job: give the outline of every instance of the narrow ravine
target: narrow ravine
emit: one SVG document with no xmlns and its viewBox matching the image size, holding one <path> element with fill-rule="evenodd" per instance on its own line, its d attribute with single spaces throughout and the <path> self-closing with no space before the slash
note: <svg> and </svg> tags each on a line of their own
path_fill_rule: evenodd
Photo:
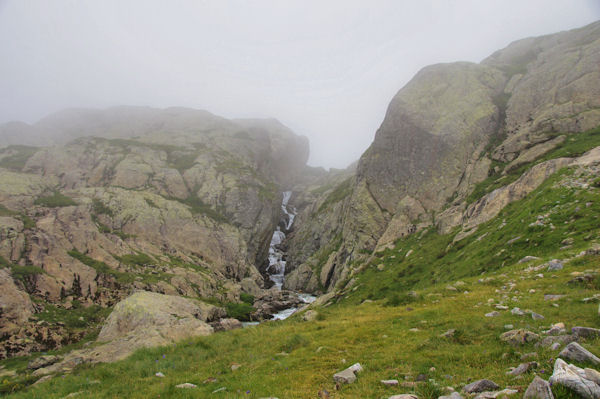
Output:
<svg viewBox="0 0 600 399">
<path fill-rule="evenodd" d="M 282 205 L 281 206 L 285 224 L 285 232 L 281 231 L 279 224 L 273 235 L 270 243 L 268 260 L 269 264 L 267 271 L 271 280 L 274 284 L 274 289 L 281 290 L 285 277 L 285 266 L 286 268 L 285 252 L 281 249 L 281 245 L 286 237 L 286 232 L 289 232 L 293 224 L 296 214 L 296 209 L 288 204 L 293 191 L 284 191 L 283 196 Z M 290 307 L 279 312 L 273 315 L 273 319 L 278 320 L 282 320 L 293 314 L 299 308 L 295 307 Z M 315 296 L 302 293 L 297 293 L 298 298 L 305 303 L 312 303 L 316 298 Z"/>
</svg>

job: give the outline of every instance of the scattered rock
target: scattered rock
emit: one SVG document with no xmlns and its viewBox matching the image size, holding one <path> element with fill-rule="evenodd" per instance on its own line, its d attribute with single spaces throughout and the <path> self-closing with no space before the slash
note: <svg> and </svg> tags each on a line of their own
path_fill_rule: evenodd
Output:
<svg viewBox="0 0 600 399">
<path fill-rule="evenodd" d="M 446 338 L 450 338 L 454 336 L 456 332 L 456 329 L 450 329 L 445 332 L 441 334 L 440 333 L 440 337 Z"/>
<path fill-rule="evenodd" d="M 33 385 L 37 385 L 45 382 L 53 378 L 53 375 L 46 375 L 37 380 Z"/>
<path fill-rule="evenodd" d="M 522 345 L 528 343 L 535 342 L 539 341 L 540 337 L 539 335 L 527 330 L 521 329 L 517 329 L 515 330 L 511 330 L 504 333 L 500 336 L 500 339 L 505 342 L 509 343 L 513 345 Z"/>
<path fill-rule="evenodd" d="M 503 389 L 505 390 L 497 391 L 489 391 L 483 392 L 476 396 L 475 399 L 493 399 L 506 397 L 518 393 L 518 391 L 513 389 Z"/>
<path fill-rule="evenodd" d="M 528 387 L 524 395 L 523 399 L 554 399 L 549 383 L 538 376 L 535 376 L 533 380 Z"/>
<path fill-rule="evenodd" d="M 516 315 L 523 315 L 525 314 L 520 308 L 516 307 L 511 310 L 511 314 Z"/>
<path fill-rule="evenodd" d="M 533 369 L 538 367 L 538 363 L 536 362 L 526 362 L 528 363 L 523 363 L 521 364 L 513 370 L 506 374 L 513 376 L 518 376 L 526 373 Z"/>
<path fill-rule="evenodd" d="M 486 379 L 482 379 L 467 385 L 462 390 L 467 393 L 478 393 L 488 391 L 492 391 L 497 389 L 500 387 L 496 383 L 490 380 Z"/>
<path fill-rule="evenodd" d="M 566 295 L 547 294 L 546 294 L 544 296 L 544 300 L 547 301 L 557 301 L 565 297 Z"/>
<path fill-rule="evenodd" d="M 233 363 L 230 367 L 232 371 L 235 371 L 242 367 L 242 365 L 235 363 Z"/>
<path fill-rule="evenodd" d="M 534 260 L 538 260 L 540 259 L 539 257 L 531 256 L 526 256 L 524 257 L 517 262 L 520 263 L 526 263 Z"/>
<path fill-rule="evenodd" d="M 573 334 L 580 338 L 592 338 L 600 336 L 600 329 L 591 328 L 587 327 L 574 327 L 571 329 Z"/>
<path fill-rule="evenodd" d="M 532 319 L 535 320 L 541 320 L 545 318 L 543 315 L 533 312 L 531 312 Z"/>
<path fill-rule="evenodd" d="M 508 310 L 508 307 L 504 305 L 497 304 L 496 306 L 495 304 L 495 308 L 498 310 Z"/>
<path fill-rule="evenodd" d="M 329 392 L 325 389 L 320 389 L 318 393 L 320 399 L 329 399 L 330 397 L 330 396 Z"/>
<path fill-rule="evenodd" d="M 57 356 L 51 355 L 45 355 L 32 360 L 28 363 L 27 368 L 30 369 L 35 370 L 44 367 L 46 367 L 55 363 L 61 359 Z"/>
<path fill-rule="evenodd" d="M 557 384 L 562 385 L 571 389 L 577 393 L 585 399 L 596 399 L 600 398 L 600 386 L 588 379 L 584 370 L 566 362 L 561 359 L 556 359 L 553 373 L 549 380 L 551 385 Z"/>
<path fill-rule="evenodd" d="M 429 377 L 427 376 L 429 375 L 421 373 L 419 374 L 418 374 L 415 380 L 418 382 L 423 382 L 427 381 Z"/>
<path fill-rule="evenodd" d="M 553 343 L 550 347 L 550 349 L 556 351 L 554 350 L 558 350 L 561 346 L 562 345 L 558 342 Z"/>
<path fill-rule="evenodd" d="M 581 362 L 590 362 L 597 365 L 600 364 L 600 359 L 594 355 L 576 342 L 572 342 L 567 345 L 567 347 L 560 352 L 559 356 L 567 359 L 576 361 Z"/>
<path fill-rule="evenodd" d="M 573 335 L 572 335 L 564 334 L 566 335 L 550 336 L 546 337 L 536 344 L 536 346 L 546 347 L 550 347 L 554 344 L 556 343 L 563 344 L 568 344 L 572 342 L 576 341 L 577 338 Z"/>
<path fill-rule="evenodd" d="M 314 310 L 307 310 L 302 317 L 302 320 L 310 322 L 311 321 L 315 320 L 318 315 L 318 312 Z"/>
<path fill-rule="evenodd" d="M 564 266 L 562 262 L 556 259 L 549 261 L 547 270 L 550 271 L 555 271 L 562 270 Z"/>
<path fill-rule="evenodd" d="M 214 394 L 215 393 L 226 391 L 227 388 L 225 387 L 221 387 L 211 392 Z"/>
<path fill-rule="evenodd" d="M 155 374 L 156 377 L 164 378 L 165 376 L 162 372 L 158 372 L 156 373 Z"/>
<path fill-rule="evenodd" d="M 411 394 L 400 394 L 398 395 L 394 395 L 388 398 L 389 399 L 418 399 L 418 396 Z"/>
<path fill-rule="evenodd" d="M 463 399 L 463 397 L 457 392 L 452 392 L 450 395 L 442 396 L 441 396 L 437 399 Z"/>
<path fill-rule="evenodd" d="M 344 384 L 348 384 L 353 383 L 356 379 L 356 374 L 363 371 L 362 366 L 358 363 L 356 363 L 344 370 L 335 374 L 334 374 L 333 378 L 336 383 Z"/>
<path fill-rule="evenodd" d="M 243 326 L 242 322 L 234 318 L 225 318 L 209 324 L 213 327 L 213 328 L 215 332 L 232 330 L 242 328 Z"/>
<path fill-rule="evenodd" d="M 188 389 L 194 388 L 198 387 L 194 384 L 190 383 L 183 383 L 178 385 L 177 385 L 174 387 L 181 389 Z"/>
<path fill-rule="evenodd" d="M 500 315 L 501 314 L 497 311 L 493 311 L 491 312 L 487 313 L 486 312 L 485 317 L 496 317 Z"/>
<path fill-rule="evenodd" d="M 379 381 L 384 385 L 387 386 L 398 386 L 399 383 L 398 380 L 392 379 L 390 380 L 383 380 Z"/>
<path fill-rule="evenodd" d="M 520 359 L 521 361 L 525 361 L 538 358 L 538 353 L 536 352 L 530 352 L 532 353 L 527 353 L 522 355 Z"/>
</svg>

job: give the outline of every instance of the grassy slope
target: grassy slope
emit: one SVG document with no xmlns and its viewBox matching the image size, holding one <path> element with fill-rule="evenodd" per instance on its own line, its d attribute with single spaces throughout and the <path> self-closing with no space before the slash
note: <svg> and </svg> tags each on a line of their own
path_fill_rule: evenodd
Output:
<svg viewBox="0 0 600 399">
<path fill-rule="evenodd" d="M 561 320 L 569 328 L 576 325 L 599 327 L 598 304 L 581 302 L 581 298 L 593 296 L 600 288 L 599 278 L 583 285 L 568 284 L 573 272 L 598 269 L 600 258 L 588 256 L 569 262 L 564 270 L 550 273 L 543 271 L 545 278 L 537 278 L 524 268 L 555 258 L 570 258 L 599 239 L 600 192 L 595 175 L 579 175 L 574 169 L 567 169 L 554 176 L 526 198 L 505 208 L 498 217 L 480 226 L 473 235 L 453 244 L 455 234 L 439 235 L 433 231 L 426 231 L 397 242 L 395 247 L 377 255 L 362 271 L 352 289 L 342 292 L 330 306 L 319 309 L 320 317 L 314 322 L 302 322 L 297 314 L 285 322 L 266 323 L 259 326 L 189 341 L 164 348 L 142 350 L 123 362 L 76 369 L 74 373 L 25 390 L 2 377 L 1 390 L 22 389 L 14 398 L 61 398 L 76 391 L 86 398 L 156 397 L 189 398 L 207 397 L 216 388 L 227 387 L 227 391 L 209 396 L 232 398 L 258 398 L 268 396 L 283 398 L 316 398 L 319 388 L 327 388 L 335 398 L 386 398 L 393 394 L 415 392 L 422 398 L 437 397 L 445 386 L 459 388 L 470 381 L 481 378 L 491 378 L 502 386 L 526 387 L 534 375 L 527 375 L 520 379 L 506 376 L 507 367 L 519 365 L 519 353 L 538 351 L 541 376 L 547 377 L 557 352 L 532 347 L 514 348 L 497 339 L 507 323 L 537 331 Z M 355 362 L 359 362 L 366 368 L 354 384 L 335 392 L 331 375 Z M 529 316 L 514 316 L 504 310 L 496 319 L 482 316 L 495 309 L 488 300 L 544 314 L 545 320 L 535 321 Z M 434 381 L 411 387 L 385 388 L 378 380 L 392 378 L 410 381 L 423 372 Z M 12 359 L 1 363 L 20 372 L 20 381 L 27 382 L 25 370 L 26 359 Z M 548 293 L 568 295 L 554 306 L 542 298 Z M 600 355 L 600 339 L 583 342 L 593 352 Z M 184 382 L 197 383 L 199 388 L 179 391 L 174 385 Z M 517 264 L 524 255 L 536 255 L 543 259 L 527 264 Z M 455 338 L 445 339 L 438 336 L 450 328 L 458 329 Z M 459 279 L 466 283 L 455 292 L 445 288 Z M 544 214 L 544 226 L 528 226 Z M 578 137 L 596 142 L 595 133 Z M 568 249 L 560 242 L 567 238 L 574 240 Z M 209 377 L 217 377 L 218 383 L 201 383 Z M 408 289 L 417 291 L 417 298 L 406 296 Z M 577 184 L 586 181 L 593 183 L 584 190 Z M 230 368 L 233 362 L 243 366 L 232 373 Z M 556 391 L 557 398 L 569 397 L 568 393 Z M 156 371 L 164 372 L 165 378 L 153 377 Z M 514 282 L 517 286 L 510 289 L 507 282 Z M 513 244 L 506 243 L 519 236 Z M 575 184 L 564 185 L 564 180 Z"/>
</svg>

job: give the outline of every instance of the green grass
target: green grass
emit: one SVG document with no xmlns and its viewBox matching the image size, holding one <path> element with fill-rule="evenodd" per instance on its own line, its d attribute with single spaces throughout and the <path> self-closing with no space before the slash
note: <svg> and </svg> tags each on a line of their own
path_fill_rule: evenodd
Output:
<svg viewBox="0 0 600 399">
<path fill-rule="evenodd" d="M 120 261 L 128 265 L 133 266 L 144 266 L 154 264 L 157 262 L 153 258 L 146 254 L 139 252 L 135 254 L 127 254 L 116 258 Z"/>
<path fill-rule="evenodd" d="M 35 205 L 38 205 L 51 208 L 71 206 L 77 205 L 77 203 L 71 198 L 57 191 L 52 194 L 53 195 L 48 196 L 38 197 L 34 202 Z"/>
<path fill-rule="evenodd" d="M 118 282 L 125 283 L 130 283 L 134 281 L 135 275 L 128 273 L 120 272 L 113 269 L 105 263 L 94 259 L 74 249 L 67 253 L 72 257 L 78 260 L 86 265 L 91 267 L 96 270 L 97 273 L 100 274 L 113 276 Z"/>
<path fill-rule="evenodd" d="M 168 199 L 177 201 L 182 203 L 188 206 L 193 214 L 200 214 L 205 215 L 214 220 L 221 223 L 228 223 L 228 219 L 221 213 L 214 209 L 209 205 L 205 203 L 199 198 L 195 194 L 185 199 L 171 198 Z"/>
<path fill-rule="evenodd" d="M 353 180 L 352 178 L 348 178 L 336 186 L 333 191 L 329 194 L 320 206 L 319 205 L 318 213 L 322 212 L 329 208 L 330 206 L 343 200 L 351 194 L 352 190 L 352 184 Z"/>
<path fill-rule="evenodd" d="M 600 127 L 581 133 L 575 133 L 567 134 L 567 138 L 563 144 L 536 159 L 532 162 L 521 166 L 508 172 L 505 176 L 501 172 L 495 173 L 494 172 L 483 181 L 477 184 L 472 192 L 466 199 L 467 203 L 473 203 L 485 195 L 500 187 L 505 186 L 515 181 L 525 172 L 535 165 L 548 160 L 563 157 L 577 157 L 582 155 L 586 152 L 600 145 Z M 494 162 L 490 169 L 492 172 L 495 166 L 506 166 L 498 162 Z M 551 136 L 556 136 L 561 135 L 557 133 Z"/>
<path fill-rule="evenodd" d="M 111 308 L 105 308 L 97 305 L 93 305 L 86 307 L 82 306 L 77 300 L 73 300 L 73 308 L 69 310 L 49 304 L 44 304 L 44 310 L 36 315 L 39 320 L 46 321 L 51 324 L 59 323 L 63 323 L 66 328 L 71 329 L 76 329 L 81 330 L 97 326 L 105 320 L 113 309 Z"/>
<path fill-rule="evenodd" d="M 37 275 L 44 274 L 44 270 L 39 267 L 30 265 L 23 266 L 12 264 L 14 265 L 10 265 L 11 273 L 14 279 L 25 282 L 28 279 L 32 277 Z"/>
<path fill-rule="evenodd" d="M 244 302 L 238 303 L 229 302 L 224 305 L 226 309 L 228 317 L 235 318 L 242 321 L 250 321 L 250 314 L 255 310 L 252 305 Z"/>
<path fill-rule="evenodd" d="M 498 270 L 506 266 L 514 264 L 527 255 L 537 256 L 544 259 L 575 254 L 589 246 L 592 239 L 598 239 L 600 230 L 600 204 L 598 200 L 599 188 L 582 189 L 563 186 L 559 183 L 565 179 L 578 179 L 574 169 L 564 169 L 551 177 L 525 199 L 513 203 L 504 208 L 496 218 L 479 226 L 475 233 L 453 244 L 456 232 L 440 236 L 433 228 L 398 241 L 393 249 L 377 254 L 378 258 L 357 277 L 361 287 L 353 295 L 355 303 L 365 299 L 382 299 L 418 287 L 425 287 Z M 562 242 L 565 238 L 571 238 L 574 242 L 571 248 L 561 252 Z M 529 226 L 541 215 L 547 215 L 544 226 Z M 381 263 L 386 267 L 382 272 L 376 268 Z M 518 237 L 522 237 L 510 245 L 507 241 Z M 409 251 L 413 252 L 407 257 Z"/>
<path fill-rule="evenodd" d="M 437 398 L 447 385 L 459 390 L 468 383 L 481 378 L 490 378 L 502 387 L 517 385 L 525 388 L 535 373 L 531 373 L 518 380 L 505 374 L 508 367 L 519 365 L 521 353 L 537 352 L 539 367 L 537 371 L 543 378 L 548 379 L 556 353 L 530 344 L 520 347 L 513 347 L 500 341 L 499 337 L 505 330 L 503 326 L 509 323 L 538 332 L 551 323 L 561 321 L 569 327 L 577 325 L 597 326 L 597 304 L 583 304 L 580 299 L 597 292 L 590 288 L 566 285 L 572 272 L 585 270 L 598 264 L 598 257 L 573 265 L 568 265 L 553 278 L 536 279 L 523 271 L 524 266 L 492 276 L 500 281 L 498 285 L 477 282 L 477 277 L 465 279 L 470 294 L 447 292 L 440 285 L 418 291 L 418 300 L 407 306 L 383 306 L 383 302 L 366 303 L 358 306 L 343 301 L 318 310 L 322 316 L 313 322 L 303 322 L 298 315 L 283 322 L 268 322 L 259 326 L 190 340 L 166 347 L 140 350 L 124 361 L 96 366 L 80 366 L 71 374 L 14 394 L 13 398 L 38 398 L 58 399 L 76 391 L 86 398 L 194 398 L 201 397 L 258 398 L 272 396 L 283 398 L 315 398 L 319 389 L 324 388 L 339 398 L 383 398 L 402 393 L 417 393 L 421 399 Z M 482 317 L 493 308 L 486 303 L 490 297 L 499 302 L 504 294 L 520 297 L 514 305 L 543 314 L 547 319 L 538 321 L 504 312 L 497 318 Z M 364 369 L 354 384 L 342 386 L 340 391 L 335 390 L 331 375 L 359 361 Z M 379 381 L 392 378 L 412 382 L 421 372 L 434 382 L 419 383 L 416 387 L 385 388 Z M 567 295 L 556 308 L 542 298 L 544 293 L 559 293 Z M 600 339 L 582 341 L 584 346 L 596 354 L 600 353 Z M 189 391 L 174 389 L 175 385 L 184 382 L 196 383 L 199 387 Z M 440 334 L 453 328 L 458 331 L 452 339 L 441 338 Z M 569 394 L 555 387 L 556 398 L 567 398 Z M 517 285 L 511 292 L 504 285 L 513 280 Z M 226 387 L 227 391 L 221 394 L 210 394 L 219 387 Z M 229 366 L 238 362 L 242 367 L 233 372 Z M 209 377 L 217 378 L 217 383 L 202 383 Z M 157 371 L 165 373 L 165 378 L 153 377 Z M 531 289 L 536 289 L 536 294 L 526 294 Z"/>
<path fill-rule="evenodd" d="M 39 148 L 30 146 L 18 145 L 14 145 L 6 148 L 2 150 L 0 150 L 0 154 L 9 153 L 11 154 L 0 159 L 0 168 L 4 168 L 16 171 L 21 171 L 24 167 L 28 159 L 39 150 Z"/>
<path fill-rule="evenodd" d="M 19 213 L 11 210 L 0 204 L 0 216 L 13 216 L 17 214 Z"/>
</svg>

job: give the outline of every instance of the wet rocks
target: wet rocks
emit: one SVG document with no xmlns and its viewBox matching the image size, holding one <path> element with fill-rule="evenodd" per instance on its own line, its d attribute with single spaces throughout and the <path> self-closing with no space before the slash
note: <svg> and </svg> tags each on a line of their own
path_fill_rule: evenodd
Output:
<svg viewBox="0 0 600 399">
<path fill-rule="evenodd" d="M 463 391 L 470 394 L 473 393 L 481 393 L 481 392 L 497 390 L 500 387 L 496 383 L 490 380 L 486 379 L 482 379 L 467 385 L 463 388 Z"/>
<path fill-rule="evenodd" d="M 556 384 L 562 385 L 573 390 L 585 399 L 596 399 L 600 398 L 600 386 L 588 378 L 584 370 L 571 364 L 568 364 L 561 359 L 556 359 L 553 373 L 548 382 L 553 385 Z"/>
<path fill-rule="evenodd" d="M 562 350 L 559 354 L 560 357 L 580 362 L 590 362 L 594 364 L 599 365 L 600 363 L 600 359 L 579 344 L 575 342 L 570 342 L 566 348 Z"/>
<path fill-rule="evenodd" d="M 538 376 L 535 377 L 528 387 L 524 395 L 523 399 L 554 399 L 549 383 Z"/>
</svg>

